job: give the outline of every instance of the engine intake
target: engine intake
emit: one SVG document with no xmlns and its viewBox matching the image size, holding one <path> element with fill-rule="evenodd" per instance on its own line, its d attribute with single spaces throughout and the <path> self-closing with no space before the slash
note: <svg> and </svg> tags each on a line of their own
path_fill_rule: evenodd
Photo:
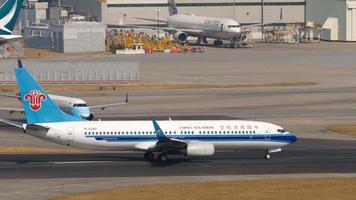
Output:
<svg viewBox="0 0 356 200">
<path fill-rule="evenodd" d="M 187 41 L 188 37 L 188 35 L 184 32 L 177 32 L 173 35 L 173 39 L 178 42 L 181 43 L 185 43 Z"/>
</svg>

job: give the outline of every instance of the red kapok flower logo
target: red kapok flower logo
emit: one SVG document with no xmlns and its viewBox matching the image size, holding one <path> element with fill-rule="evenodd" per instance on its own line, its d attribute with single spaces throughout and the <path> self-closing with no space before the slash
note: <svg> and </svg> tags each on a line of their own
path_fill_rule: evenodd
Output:
<svg viewBox="0 0 356 200">
<path fill-rule="evenodd" d="M 24 96 L 24 100 L 29 102 L 31 110 L 36 111 L 40 110 L 41 108 L 42 101 L 46 101 L 47 97 L 39 91 L 37 90 L 32 90 L 32 91 Z"/>
</svg>

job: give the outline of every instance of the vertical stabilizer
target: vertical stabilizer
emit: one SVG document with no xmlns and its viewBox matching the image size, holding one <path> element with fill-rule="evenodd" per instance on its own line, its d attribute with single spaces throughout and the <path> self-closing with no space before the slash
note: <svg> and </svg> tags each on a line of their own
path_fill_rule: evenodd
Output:
<svg viewBox="0 0 356 200">
<path fill-rule="evenodd" d="M 168 0 L 168 6 L 169 14 L 170 16 L 175 15 L 179 14 L 178 13 L 178 11 L 176 5 L 175 0 Z"/>
<path fill-rule="evenodd" d="M 18 17 L 22 6 L 23 4 L 23 0 L 6 0 L 4 4 L 0 7 L 0 35 L 11 35 L 16 23 Z"/>
<path fill-rule="evenodd" d="M 29 72 L 22 65 L 20 59 L 18 66 L 15 70 L 16 76 L 21 99 L 25 112 L 26 119 L 28 124 L 41 123 L 62 122 L 75 121 L 85 121 L 82 119 L 76 118 L 61 111 L 44 90 L 33 78 Z"/>
</svg>

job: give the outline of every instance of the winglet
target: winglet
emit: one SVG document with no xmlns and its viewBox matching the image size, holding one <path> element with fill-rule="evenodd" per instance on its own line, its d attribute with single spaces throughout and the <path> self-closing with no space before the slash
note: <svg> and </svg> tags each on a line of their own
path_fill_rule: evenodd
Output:
<svg viewBox="0 0 356 200">
<path fill-rule="evenodd" d="M 154 126 L 155 132 L 157 136 L 157 137 L 159 140 L 166 139 L 167 139 L 167 138 L 162 130 L 156 121 L 156 120 L 153 119 L 152 121 Z"/>
<path fill-rule="evenodd" d="M 23 67 L 21 59 L 18 59 L 18 68 L 23 68 Z"/>
<path fill-rule="evenodd" d="M 126 92 L 125 97 L 125 103 L 128 104 L 128 92 Z"/>
</svg>

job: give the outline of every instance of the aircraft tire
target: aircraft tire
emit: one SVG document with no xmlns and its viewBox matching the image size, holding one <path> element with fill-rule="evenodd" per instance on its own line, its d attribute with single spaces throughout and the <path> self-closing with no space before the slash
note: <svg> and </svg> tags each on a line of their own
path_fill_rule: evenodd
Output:
<svg viewBox="0 0 356 200">
<path fill-rule="evenodd" d="M 160 154 L 157 156 L 157 160 L 161 162 L 162 163 L 166 163 L 168 160 L 168 156 L 165 154 Z"/>
<path fill-rule="evenodd" d="M 265 159 L 270 159 L 271 157 L 271 155 L 267 153 L 265 156 Z"/>
<path fill-rule="evenodd" d="M 144 155 L 144 159 L 147 161 L 153 161 L 154 159 L 154 154 L 151 152 L 146 152 Z"/>
</svg>

